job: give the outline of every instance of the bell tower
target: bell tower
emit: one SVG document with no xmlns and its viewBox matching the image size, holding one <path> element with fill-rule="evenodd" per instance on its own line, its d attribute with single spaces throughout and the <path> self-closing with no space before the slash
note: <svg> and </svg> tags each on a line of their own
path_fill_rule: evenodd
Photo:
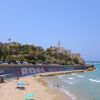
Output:
<svg viewBox="0 0 100 100">
<path fill-rule="evenodd" d="M 60 49 L 60 39 L 58 42 L 58 46 Z"/>
</svg>

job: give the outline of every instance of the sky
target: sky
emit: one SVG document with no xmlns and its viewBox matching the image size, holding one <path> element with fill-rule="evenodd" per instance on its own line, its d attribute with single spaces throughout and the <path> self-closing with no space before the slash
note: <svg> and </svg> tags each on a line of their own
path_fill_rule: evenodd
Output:
<svg viewBox="0 0 100 100">
<path fill-rule="evenodd" d="M 57 46 L 58 40 L 62 41 L 61 42 L 61 46 L 65 48 L 70 50 L 75 53 L 80 53 L 82 57 L 86 60 L 100 60 L 100 45 L 99 47 L 100 39 L 100 0 L 0 0 L 0 41 L 4 42 L 8 42 L 8 39 L 11 38 L 11 41 L 15 41 L 24 44 L 33 44 L 39 46 L 41 46 L 46 49 L 50 46 Z"/>
</svg>

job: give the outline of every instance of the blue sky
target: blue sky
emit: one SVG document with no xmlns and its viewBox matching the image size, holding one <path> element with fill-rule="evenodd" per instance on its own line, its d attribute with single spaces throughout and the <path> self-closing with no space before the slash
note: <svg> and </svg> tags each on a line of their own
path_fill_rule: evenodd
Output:
<svg viewBox="0 0 100 100">
<path fill-rule="evenodd" d="M 100 0 L 1 0 L 0 3 L 0 41 L 5 42 L 7 42 L 10 37 L 13 41 L 21 42 L 20 43 L 24 44 L 26 43 L 38 45 L 43 47 L 46 48 L 52 45 L 56 46 L 59 39 L 61 41 L 61 45 L 67 49 L 71 49 L 73 51 L 71 52 L 81 53 L 82 57 L 86 60 L 100 60 L 100 45 L 99 47 L 100 39 Z"/>
</svg>

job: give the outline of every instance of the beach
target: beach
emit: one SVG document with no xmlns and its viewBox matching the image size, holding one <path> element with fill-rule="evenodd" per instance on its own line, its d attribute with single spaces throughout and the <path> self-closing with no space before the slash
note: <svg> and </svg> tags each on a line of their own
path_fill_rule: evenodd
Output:
<svg viewBox="0 0 100 100">
<path fill-rule="evenodd" d="M 56 89 L 50 88 L 46 82 L 45 82 L 43 78 L 38 76 L 37 77 L 29 76 L 25 76 L 27 77 L 23 77 L 18 80 L 14 79 L 11 81 L 4 83 L 0 84 L 0 100 L 24 100 L 24 95 L 26 94 L 33 93 L 35 94 L 33 98 L 35 99 L 33 100 L 71 100 L 69 96 L 65 95 L 64 93 L 59 91 Z M 17 84 L 15 83 L 19 81 L 24 81 L 26 85 L 25 86 L 25 90 L 23 90 L 17 89 Z"/>
<path fill-rule="evenodd" d="M 91 91 L 86 92 L 87 90 L 87 88 L 86 86 L 89 88 L 90 84 L 93 87 L 92 85 L 96 85 L 97 89 L 100 81 L 98 80 L 97 79 L 96 84 L 93 84 L 95 80 L 93 80 L 95 78 L 90 76 L 93 74 L 93 76 L 98 73 L 99 73 L 99 67 L 98 70 L 90 72 L 81 70 L 71 71 L 65 71 L 55 72 L 39 73 L 36 75 L 30 75 L 22 77 L 21 77 L 18 79 L 14 78 L 9 81 L 6 80 L 6 82 L 1 84 L 0 85 L 0 100 L 24 100 L 24 96 L 27 94 L 31 94 L 32 93 L 34 94 L 33 99 L 36 100 L 83 100 L 85 99 L 90 100 L 94 98 L 98 99 L 99 98 L 99 94 L 94 91 L 96 89 L 94 89 Z M 25 82 L 25 89 L 23 90 L 17 88 L 17 84 L 16 83 L 21 81 Z M 90 96 L 89 94 L 90 92 L 94 92 L 92 93 L 96 95 Z M 98 78 L 97 75 L 96 78 Z M 91 86 L 90 88 L 92 89 Z M 83 84 L 87 84 L 85 85 Z M 83 73 L 84 72 L 86 73 Z M 92 81 L 92 84 L 91 82 Z M 89 90 L 91 89 L 88 89 Z"/>
</svg>

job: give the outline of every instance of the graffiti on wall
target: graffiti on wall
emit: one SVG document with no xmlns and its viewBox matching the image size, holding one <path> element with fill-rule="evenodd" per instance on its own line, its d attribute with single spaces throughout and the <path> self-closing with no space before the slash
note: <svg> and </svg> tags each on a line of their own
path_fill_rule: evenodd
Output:
<svg viewBox="0 0 100 100">
<path fill-rule="evenodd" d="M 18 75 L 22 76 L 25 75 L 34 74 L 39 73 L 50 72 L 61 71 L 65 71 L 76 70 L 76 69 L 80 70 L 81 68 L 80 67 L 76 68 L 75 68 L 72 66 L 66 66 L 64 67 L 37 67 L 31 68 L 33 67 L 29 67 L 25 68 L 27 67 L 23 68 L 25 67 L 19 69 L 18 71 Z"/>
<path fill-rule="evenodd" d="M 36 67 L 38 68 L 22 68 L 18 70 L 18 74 L 21 75 L 25 75 L 32 74 L 41 73 L 45 72 L 44 68 L 40 68 Z"/>
<path fill-rule="evenodd" d="M 0 70 L 0 74 L 4 74 L 5 72 L 5 70 Z"/>
<path fill-rule="evenodd" d="M 57 68 L 50 67 L 46 68 L 48 67 L 37 67 L 35 68 L 20 68 L 18 71 L 18 75 L 23 75 L 34 74 L 39 73 L 50 72 L 59 71 L 63 71 L 63 68 L 61 67 L 55 67 Z"/>
</svg>

